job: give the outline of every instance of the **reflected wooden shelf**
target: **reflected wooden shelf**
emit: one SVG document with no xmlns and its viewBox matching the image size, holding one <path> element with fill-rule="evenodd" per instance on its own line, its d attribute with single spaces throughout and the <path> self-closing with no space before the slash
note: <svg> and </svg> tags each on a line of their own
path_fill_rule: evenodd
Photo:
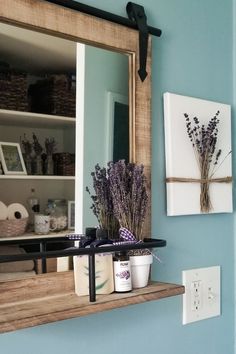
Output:
<svg viewBox="0 0 236 354">
<path fill-rule="evenodd" d="M 75 176 L 66 176 L 48 175 L 0 175 L 0 180 L 54 180 L 71 181 L 75 180 Z"/>
<path fill-rule="evenodd" d="M 2 237 L 0 237 L 0 245 L 1 243 L 1 242 L 14 241 L 28 240 L 47 239 L 51 238 L 52 239 L 62 237 L 62 238 L 66 236 L 66 235 L 73 234 L 75 230 L 71 230 L 67 229 L 66 230 L 51 232 L 48 234 L 44 235 L 40 235 L 36 234 L 33 232 L 27 232 L 20 236 Z"/>
<path fill-rule="evenodd" d="M 74 292 L 73 271 L 70 272 L 39 275 L 33 278 L 0 283 L 0 333 L 2 333 L 67 319 L 84 316 L 113 309 L 174 296 L 183 294 L 185 290 L 183 285 L 154 282 L 144 288 L 133 290 L 132 292 L 123 294 L 115 293 L 108 295 L 97 295 L 97 301 L 91 303 L 88 296 L 78 297 Z M 35 282 L 31 281 L 35 278 Z"/>
<path fill-rule="evenodd" d="M 24 126 L 47 128 L 55 128 L 55 126 L 61 128 L 71 127 L 75 126 L 76 119 L 70 117 L 60 116 L 45 114 L 29 112 L 16 111 L 0 109 L 0 125 L 4 125 L 19 126 L 19 125 Z"/>
</svg>

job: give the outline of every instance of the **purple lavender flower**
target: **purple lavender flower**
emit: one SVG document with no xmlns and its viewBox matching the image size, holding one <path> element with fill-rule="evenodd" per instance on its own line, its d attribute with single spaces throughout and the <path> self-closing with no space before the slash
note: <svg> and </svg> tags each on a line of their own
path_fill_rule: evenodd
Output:
<svg viewBox="0 0 236 354">
<path fill-rule="evenodd" d="M 130 277 L 130 273 L 127 269 L 126 271 L 121 271 L 123 272 L 116 273 L 116 277 L 119 277 L 120 279 L 124 279 L 128 280 Z"/>
<path fill-rule="evenodd" d="M 108 180 L 106 168 L 102 168 L 96 163 L 95 171 L 91 173 L 93 181 L 93 187 L 96 195 L 91 195 L 90 191 L 88 187 L 86 187 L 86 191 L 90 194 L 92 201 L 93 202 L 91 208 L 98 221 L 100 227 L 108 230 L 109 238 L 113 239 L 117 237 L 119 225 L 117 220 L 114 215 L 113 206 L 113 202 L 110 189 L 109 178 Z"/>
<path fill-rule="evenodd" d="M 124 160 L 119 160 L 117 163 L 109 162 L 107 171 L 109 179 L 111 193 L 113 201 L 114 214 L 118 220 L 121 226 L 127 229 L 135 236 L 137 240 L 142 238 L 142 230 L 146 214 L 148 202 L 148 197 L 146 189 L 146 178 L 144 174 L 144 169 L 143 165 L 139 165 L 132 163 L 128 163 L 126 164 Z"/>
<path fill-rule="evenodd" d="M 200 203 L 202 212 L 209 212 L 212 207 L 209 195 L 209 181 L 215 173 L 217 168 L 216 167 L 218 164 L 222 151 L 221 149 L 217 150 L 216 149 L 218 137 L 218 125 L 220 121 L 219 118 L 220 111 L 218 110 L 214 116 L 210 119 L 207 125 L 200 125 L 199 119 L 195 117 L 191 120 L 187 113 L 184 114 L 186 124 L 186 128 L 188 136 L 191 142 L 196 157 L 200 172 L 200 177 L 203 182 L 201 182 L 201 186 Z"/>
</svg>

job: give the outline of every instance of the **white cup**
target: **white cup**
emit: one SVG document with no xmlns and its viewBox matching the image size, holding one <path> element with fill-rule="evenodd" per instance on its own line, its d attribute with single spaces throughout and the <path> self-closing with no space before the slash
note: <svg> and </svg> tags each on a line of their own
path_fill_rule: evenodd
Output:
<svg viewBox="0 0 236 354">
<path fill-rule="evenodd" d="M 50 230 L 51 231 L 55 230 L 55 228 L 51 228 L 50 225 L 50 216 L 48 215 L 39 214 L 35 214 L 34 217 L 34 232 L 37 234 L 48 234 Z"/>
</svg>

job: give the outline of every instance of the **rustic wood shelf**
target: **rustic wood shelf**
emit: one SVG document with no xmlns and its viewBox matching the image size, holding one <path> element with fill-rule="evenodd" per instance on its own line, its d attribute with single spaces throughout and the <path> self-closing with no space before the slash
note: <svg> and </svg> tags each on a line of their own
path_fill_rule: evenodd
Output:
<svg viewBox="0 0 236 354">
<path fill-rule="evenodd" d="M 43 276 L 39 275 L 33 278 L 0 283 L 0 333 L 2 333 L 67 319 L 78 317 L 135 304 L 156 300 L 172 296 L 180 295 L 184 293 L 184 286 L 180 285 L 165 283 L 153 282 L 145 288 L 137 289 L 129 293 L 120 294 L 116 293 L 108 295 L 98 295 L 96 302 L 91 303 L 88 296 L 78 297 L 74 292 L 73 272 L 47 274 Z M 31 281 L 35 278 L 35 282 Z M 65 289 L 65 283 L 67 288 Z"/>
</svg>

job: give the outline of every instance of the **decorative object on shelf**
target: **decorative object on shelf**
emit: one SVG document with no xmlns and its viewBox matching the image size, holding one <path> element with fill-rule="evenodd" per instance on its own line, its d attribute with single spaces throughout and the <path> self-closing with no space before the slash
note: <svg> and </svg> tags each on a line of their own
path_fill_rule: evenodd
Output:
<svg viewBox="0 0 236 354">
<path fill-rule="evenodd" d="M 113 202 L 112 198 L 110 181 L 107 172 L 107 168 L 101 168 L 98 163 L 95 167 L 95 171 L 91 173 L 93 181 L 93 187 L 96 195 L 91 195 L 90 191 L 88 187 L 86 187 L 86 191 L 90 194 L 93 204 L 92 204 L 91 208 L 99 223 L 99 228 L 107 230 L 109 239 L 117 238 L 118 234 L 119 225 L 117 220 L 114 215 Z"/>
<path fill-rule="evenodd" d="M 119 221 L 120 227 L 124 227 L 128 230 L 135 236 L 136 240 L 142 240 L 143 236 L 142 231 L 148 205 L 148 197 L 146 187 L 146 178 L 144 172 L 144 166 L 133 163 L 127 163 L 123 160 L 119 160 L 117 163 L 109 162 L 107 172 L 109 181 L 110 191 L 112 198 L 114 215 L 117 219 Z"/>
<path fill-rule="evenodd" d="M 135 288 L 139 288 L 147 286 L 149 278 L 150 272 L 150 267 L 153 261 L 153 255 L 159 262 L 160 260 L 151 250 L 147 249 L 140 249 L 138 250 L 133 250 L 129 252 L 130 258 L 132 287 Z M 133 242 L 137 241 L 135 237 L 130 231 L 123 227 L 121 227 L 120 230 L 120 238 L 124 240 L 126 242 Z M 142 240 L 138 241 L 142 243 Z"/>
<path fill-rule="evenodd" d="M 5 109 L 21 111 L 28 111 L 27 88 L 27 77 L 26 73 L 21 72 L 15 69 L 11 68 L 9 64 L 1 61 L 0 64 L 0 108 Z"/>
<path fill-rule="evenodd" d="M 50 226 L 50 216 L 48 215 L 39 214 L 35 214 L 34 217 L 34 232 L 37 234 L 47 234 L 51 231 L 54 231 L 56 227 L 52 228 Z"/>
<path fill-rule="evenodd" d="M 32 148 L 32 144 L 27 138 L 25 133 L 24 135 L 24 140 L 20 137 L 21 146 L 23 147 L 23 156 L 26 168 L 28 174 L 30 174 L 32 173 L 31 168 L 31 160 Z"/>
<path fill-rule="evenodd" d="M 49 114 L 53 114 L 61 116 L 75 117 L 75 75 L 70 75 L 61 74 L 59 75 L 48 75 L 39 80 L 34 84 L 30 85 L 28 92 L 30 100 L 30 108 L 32 112 L 42 113 Z"/>
<path fill-rule="evenodd" d="M 127 252 L 125 251 L 118 251 L 120 252 L 116 252 L 113 258 L 114 277 L 114 281 L 115 291 L 118 292 L 128 292 L 132 290 L 131 273 L 131 268 L 129 256 Z"/>
<path fill-rule="evenodd" d="M 33 133 L 33 146 L 34 154 L 32 157 L 32 174 L 35 175 L 41 175 L 42 173 L 42 161 L 41 156 L 43 149 L 35 133 Z"/>
<path fill-rule="evenodd" d="M 27 173 L 23 158 L 20 147 L 21 146 L 17 143 L 4 142 L 0 142 L 0 157 L 4 173 L 4 174 L 9 175 L 26 175 Z"/>
<path fill-rule="evenodd" d="M 7 208 L 6 205 L 2 202 L 0 202 L 0 237 L 11 237 L 23 235 L 26 230 L 28 221 L 28 217 L 29 215 L 27 211 L 23 205 L 19 203 L 14 203 L 10 204 Z"/>
<path fill-rule="evenodd" d="M 0 223 L 0 237 L 11 237 L 23 235 L 26 229 L 27 225 L 28 219 L 21 219 L 19 220 L 1 220 Z"/>
<path fill-rule="evenodd" d="M 41 157 L 42 159 L 42 174 L 45 175 L 47 174 L 47 157 L 46 153 L 42 153 Z"/>
<path fill-rule="evenodd" d="M 131 272 L 132 278 L 132 286 L 134 289 L 137 288 L 141 288 L 147 286 L 149 278 L 150 272 L 150 267 L 153 262 L 153 255 L 151 254 L 146 254 L 146 255 L 139 256 L 141 255 L 135 256 L 136 255 L 130 256 Z"/>
<path fill-rule="evenodd" d="M 35 189 L 33 188 L 32 187 L 30 195 L 27 200 L 27 202 L 29 213 L 29 231 L 33 231 L 34 229 L 34 216 L 35 214 L 40 212 L 40 201 L 38 197 L 37 197 L 35 193 Z"/>
<path fill-rule="evenodd" d="M 62 152 L 64 153 L 55 153 L 53 154 L 54 168 L 54 173 L 55 175 L 70 176 L 74 176 L 75 174 L 75 154 L 73 154 L 66 152 Z"/>
<path fill-rule="evenodd" d="M 143 238 L 142 231 L 148 204 L 148 197 L 146 189 L 146 178 L 144 174 L 144 166 L 131 163 L 126 163 L 123 159 L 116 162 L 108 162 L 108 168 L 102 168 L 98 165 L 95 166 L 95 172 L 92 173 L 94 190 L 96 191 L 96 196 L 91 196 L 94 203 L 92 209 L 98 220 L 101 228 L 108 228 L 111 222 L 108 216 L 118 220 L 120 227 L 119 233 L 121 241 L 132 242 L 136 243 L 141 242 Z M 147 249 L 129 251 L 130 256 L 140 256 L 139 264 L 141 264 L 142 258 L 146 266 L 147 261 L 147 254 L 151 260 L 153 254 Z M 139 283 L 135 280 L 135 286 L 147 286 L 148 278 L 151 261 L 149 265 L 144 267 L 147 271 L 146 282 L 142 281 Z M 136 273 L 142 268 L 138 267 L 133 267 L 134 278 L 137 279 Z M 143 275 L 141 274 L 142 280 Z"/>
<path fill-rule="evenodd" d="M 54 138 L 53 137 L 49 138 L 51 137 L 45 139 L 45 149 L 47 158 L 46 159 L 46 174 L 49 175 L 53 175 L 57 173 L 54 173 L 54 169 L 53 154 L 54 154 L 56 150 L 56 146 L 57 144 Z"/>
<path fill-rule="evenodd" d="M 47 164 L 46 175 L 54 175 L 54 169 L 53 156 L 51 155 L 47 155 L 46 166 Z"/>
<path fill-rule="evenodd" d="M 68 222 L 67 201 L 64 199 L 48 199 L 48 204 L 46 210 L 46 214 L 50 215 L 50 228 L 55 230 L 53 231 L 61 231 L 67 228 Z"/>
<path fill-rule="evenodd" d="M 164 93 L 165 132 L 166 160 L 167 204 L 167 215 L 183 215 L 205 213 L 232 212 L 232 178 L 231 155 L 231 127 L 230 106 L 225 104 L 189 97 L 168 93 Z"/>
<path fill-rule="evenodd" d="M 112 254 L 107 254 L 104 253 L 95 255 L 95 262 L 96 266 L 95 275 L 96 282 L 95 286 L 96 290 L 96 294 L 111 294 L 114 290 L 113 265 L 113 259 Z M 75 286 L 75 292 L 78 296 L 89 295 L 89 270 L 88 255 L 82 256 L 74 256 L 74 264 Z"/>
<path fill-rule="evenodd" d="M 46 138 L 44 144 L 46 153 L 43 152 L 43 148 L 39 141 L 39 139 L 33 131 L 32 137 L 33 139 L 31 143 L 27 138 L 25 133 L 24 135 L 24 139 L 20 138 L 21 144 L 24 150 L 24 154 L 23 154 L 26 167 L 28 173 L 34 175 L 52 175 L 57 174 L 53 172 L 55 172 L 53 156 L 56 150 L 57 143 L 53 137 Z"/>
<path fill-rule="evenodd" d="M 75 201 L 68 201 L 68 229 L 73 230 L 75 229 Z"/>
</svg>

